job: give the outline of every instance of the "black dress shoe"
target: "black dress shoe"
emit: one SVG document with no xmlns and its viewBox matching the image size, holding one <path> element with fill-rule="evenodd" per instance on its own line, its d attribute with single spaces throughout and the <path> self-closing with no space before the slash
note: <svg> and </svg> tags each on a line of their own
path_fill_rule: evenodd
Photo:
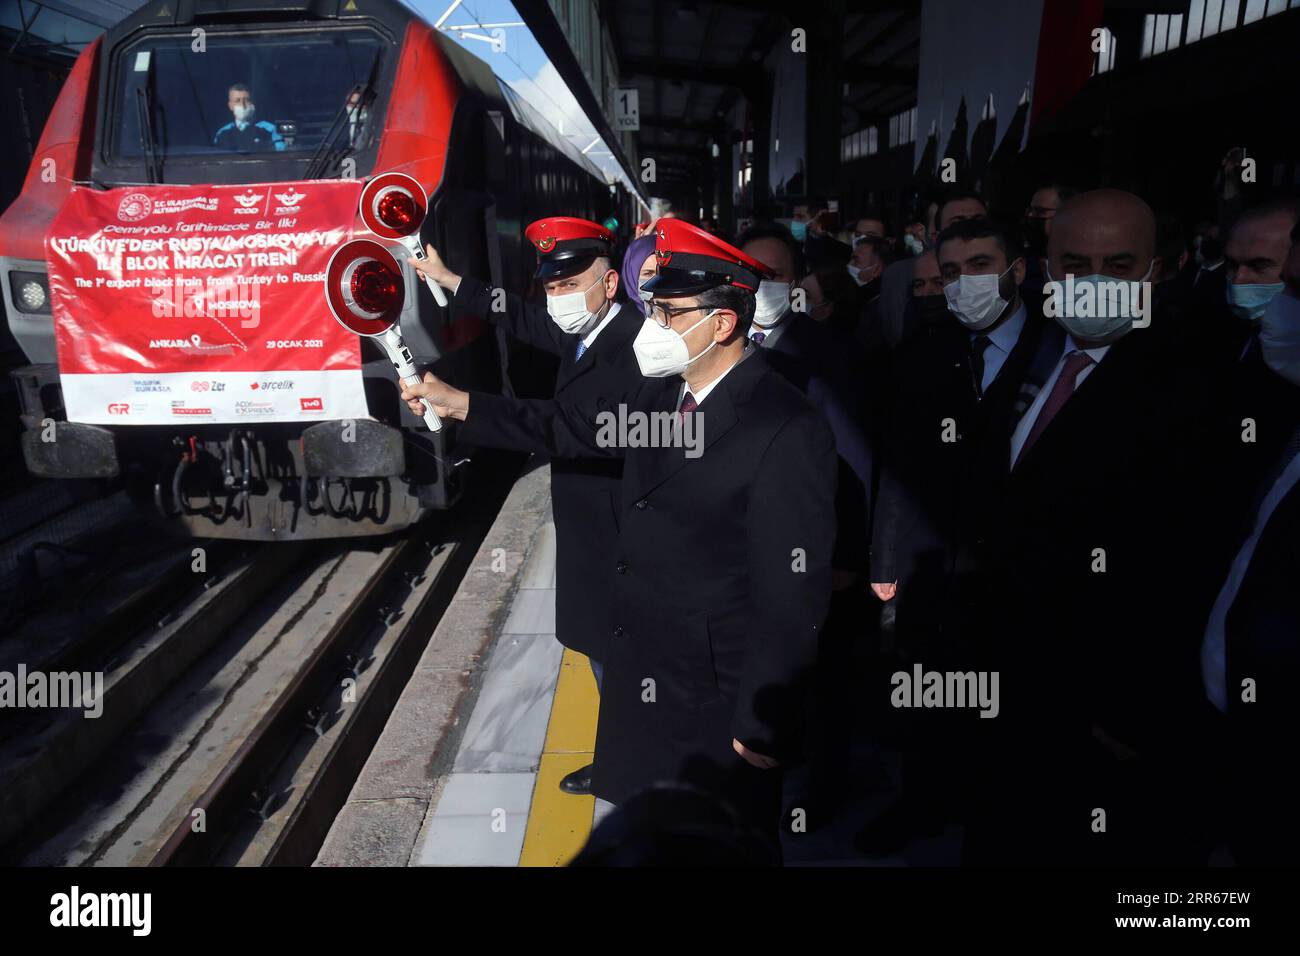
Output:
<svg viewBox="0 0 1300 956">
<path fill-rule="evenodd" d="M 563 792 L 576 795 L 591 795 L 592 773 L 592 765 L 588 764 L 564 776 L 559 783 L 559 787 Z"/>
</svg>

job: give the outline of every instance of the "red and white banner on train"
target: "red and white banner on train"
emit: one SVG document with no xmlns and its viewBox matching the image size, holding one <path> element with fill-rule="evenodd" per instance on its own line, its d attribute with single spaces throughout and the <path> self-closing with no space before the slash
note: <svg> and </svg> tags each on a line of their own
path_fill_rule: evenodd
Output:
<svg viewBox="0 0 1300 956">
<path fill-rule="evenodd" d="M 361 184 L 353 181 L 317 181 L 239 186 L 187 186 L 129 187 L 102 191 L 75 186 L 47 235 L 46 248 L 62 388 L 69 421 L 105 424 L 235 423 L 367 417 L 359 340 L 332 319 L 320 293 L 331 252 L 351 236 Z"/>
</svg>

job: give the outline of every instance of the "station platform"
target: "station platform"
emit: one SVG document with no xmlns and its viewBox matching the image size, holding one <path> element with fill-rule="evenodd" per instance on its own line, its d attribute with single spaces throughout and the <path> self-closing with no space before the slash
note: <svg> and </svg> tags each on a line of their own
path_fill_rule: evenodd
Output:
<svg viewBox="0 0 1300 956">
<path fill-rule="evenodd" d="M 560 792 L 559 779 L 592 760 L 599 702 L 588 659 L 561 646 L 555 636 L 555 533 L 549 506 L 549 468 L 541 461 L 521 475 L 480 548 L 328 836 L 315 864 L 326 866 L 564 866 L 581 850 L 592 830 L 613 807 L 602 800 Z M 853 847 L 853 834 L 894 799 L 897 764 L 891 755 L 858 744 L 851 755 L 846 800 L 828 824 L 782 835 L 785 865 L 844 866 L 943 865 L 957 861 L 957 836 L 950 831 L 891 858 L 864 858 Z M 795 768 L 786 775 L 786 805 L 800 807 L 806 772 Z"/>
</svg>

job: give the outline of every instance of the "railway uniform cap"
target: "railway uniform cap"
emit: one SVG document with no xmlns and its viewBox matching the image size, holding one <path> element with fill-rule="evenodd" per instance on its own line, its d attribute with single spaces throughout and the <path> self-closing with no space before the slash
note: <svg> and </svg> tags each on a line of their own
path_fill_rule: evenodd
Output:
<svg viewBox="0 0 1300 956">
<path fill-rule="evenodd" d="M 656 242 L 657 274 L 646 282 L 643 288 L 657 296 L 683 296 L 702 292 L 721 285 L 730 285 L 755 293 L 761 280 L 774 276 L 774 270 L 717 237 L 680 219 L 671 218 L 658 221 Z"/>
<path fill-rule="evenodd" d="M 536 248 L 540 260 L 534 277 L 545 281 L 579 273 L 587 269 L 597 257 L 604 256 L 612 259 L 615 238 L 611 231 L 598 223 L 578 218 L 561 216 L 544 218 L 530 224 L 525 231 L 525 236 Z"/>
</svg>

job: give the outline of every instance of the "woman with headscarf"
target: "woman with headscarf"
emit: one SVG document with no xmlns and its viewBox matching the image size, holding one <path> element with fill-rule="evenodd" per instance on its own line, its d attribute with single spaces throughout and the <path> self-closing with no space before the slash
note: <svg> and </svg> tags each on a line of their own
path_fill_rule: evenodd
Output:
<svg viewBox="0 0 1300 956">
<path fill-rule="evenodd" d="M 630 304 L 645 318 L 649 313 L 647 302 L 640 297 L 640 286 L 657 272 L 657 262 L 655 254 L 656 237 L 654 232 L 650 232 L 630 242 L 620 270 L 622 287 Z"/>
</svg>

